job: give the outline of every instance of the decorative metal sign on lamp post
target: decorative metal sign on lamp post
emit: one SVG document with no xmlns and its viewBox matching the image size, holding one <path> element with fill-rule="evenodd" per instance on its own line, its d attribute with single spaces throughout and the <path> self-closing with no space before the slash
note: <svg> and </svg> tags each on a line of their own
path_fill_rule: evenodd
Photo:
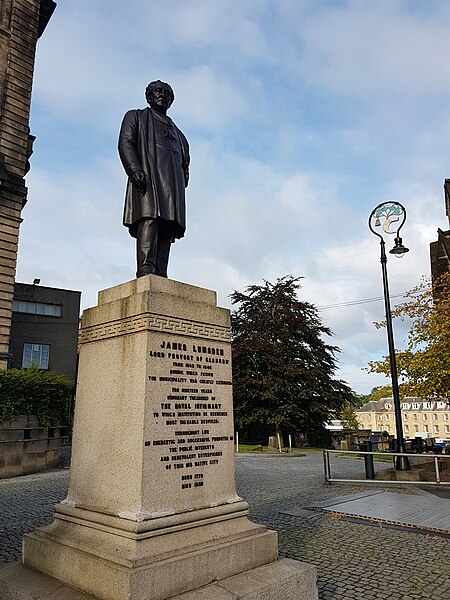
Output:
<svg viewBox="0 0 450 600">
<path fill-rule="evenodd" d="M 396 452 L 405 454 L 405 443 L 403 434 L 397 369 L 395 353 L 392 318 L 390 303 L 387 270 L 387 258 L 383 234 L 377 232 L 373 227 L 381 227 L 384 233 L 390 235 L 396 234 L 394 241 L 394 246 L 389 253 L 401 258 L 408 250 L 402 243 L 400 231 L 406 219 L 406 210 L 400 203 L 392 201 L 379 204 L 372 212 L 369 218 L 369 229 L 380 238 L 381 255 L 380 260 L 382 268 L 383 285 L 389 355 L 396 426 Z M 395 462 L 397 470 L 410 470 L 408 457 L 404 456 L 397 456 Z"/>
</svg>

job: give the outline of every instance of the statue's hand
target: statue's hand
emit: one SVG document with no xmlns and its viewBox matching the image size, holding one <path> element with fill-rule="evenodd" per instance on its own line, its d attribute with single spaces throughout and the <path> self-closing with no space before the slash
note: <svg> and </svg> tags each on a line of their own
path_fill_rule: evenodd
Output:
<svg viewBox="0 0 450 600">
<path fill-rule="evenodd" d="M 140 193 L 144 194 L 146 190 L 146 177 L 144 172 L 142 171 L 135 171 L 131 176 L 131 180 L 132 182 L 137 188 Z"/>
</svg>

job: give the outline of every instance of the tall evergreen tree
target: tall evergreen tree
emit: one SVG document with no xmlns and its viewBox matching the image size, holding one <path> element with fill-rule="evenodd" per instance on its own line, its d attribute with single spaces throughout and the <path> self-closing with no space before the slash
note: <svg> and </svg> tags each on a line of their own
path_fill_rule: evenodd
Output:
<svg viewBox="0 0 450 600">
<path fill-rule="evenodd" d="M 251 285 L 243 292 L 236 291 L 231 295 L 232 301 L 237 307 L 232 316 L 233 384 L 236 423 L 239 428 L 254 424 L 270 427 L 274 433 L 287 429 L 307 433 L 319 430 L 325 422 L 338 416 L 346 402 L 354 403 L 354 395 L 345 383 L 333 377 L 337 367 L 336 354 L 339 349 L 326 343 L 322 337 L 332 335 L 330 329 L 323 325 L 314 306 L 297 298 L 300 278 L 288 275 L 272 283 L 265 281 L 263 285 Z"/>
</svg>

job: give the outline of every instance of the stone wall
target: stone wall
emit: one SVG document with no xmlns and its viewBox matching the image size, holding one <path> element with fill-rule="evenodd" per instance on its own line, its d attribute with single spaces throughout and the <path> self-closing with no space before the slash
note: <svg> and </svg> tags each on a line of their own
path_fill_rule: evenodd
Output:
<svg viewBox="0 0 450 600">
<path fill-rule="evenodd" d="M 61 445 L 62 440 L 60 427 L 51 428 L 39 427 L 36 417 L 19 416 L 10 422 L 6 422 L 0 425 L 0 479 L 33 473 L 59 466 Z"/>
</svg>

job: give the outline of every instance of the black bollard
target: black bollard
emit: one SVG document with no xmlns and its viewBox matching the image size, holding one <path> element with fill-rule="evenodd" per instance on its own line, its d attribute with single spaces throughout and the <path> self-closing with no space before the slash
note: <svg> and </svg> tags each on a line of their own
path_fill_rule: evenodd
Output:
<svg viewBox="0 0 450 600">
<path fill-rule="evenodd" d="M 374 462 L 372 454 L 364 454 L 365 470 L 366 479 L 371 479 L 371 480 L 375 479 Z M 362 450 L 366 452 L 372 452 L 372 445 L 371 441 L 366 441 L 362 446 Z"/>
</svg>

